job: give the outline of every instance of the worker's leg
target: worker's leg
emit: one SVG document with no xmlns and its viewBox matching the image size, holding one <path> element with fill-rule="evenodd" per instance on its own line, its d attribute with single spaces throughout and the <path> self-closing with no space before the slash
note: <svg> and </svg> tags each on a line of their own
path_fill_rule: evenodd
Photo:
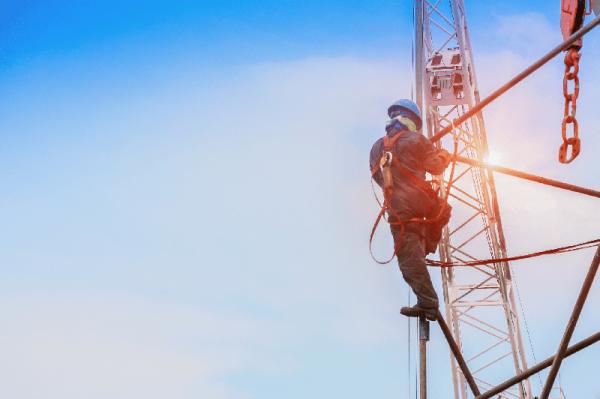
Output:
<svg viewBox="0 0 600 399">
<path fill-rule="evenodd" d="M 400 269 L 405 280 L 412 289 L 417 298 L 417 305 L 427 309 L 438 308 L 438 297 L 432 284 L 430 276 L 425 263 L 425 253 L 423 240 L 421 232 L 423 227 L 407 226 L 406 231 L 403 235 L 400 230 L 396 228 L 392 228 L 392 232 L 394 239 L 398 246 L 397 256 Z"/>
<path fill-rule="evenodd" d="M 427 225 L 426 230 L 426 242 L 425 247 L 426 253 L 435 253 L 441 238 L 443 228 L 449 221 L 451 214 L 451 205 L 445 204 L 441 201 L 428 217 L 429 218 L 436 219 L 436 221 Z"/>
</svg>

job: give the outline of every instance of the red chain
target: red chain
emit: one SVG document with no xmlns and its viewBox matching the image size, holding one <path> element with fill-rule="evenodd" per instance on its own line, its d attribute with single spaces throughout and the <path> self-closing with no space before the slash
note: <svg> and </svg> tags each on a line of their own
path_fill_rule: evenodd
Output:
<svg viewBox="0 0 600 399">
<path fill-rule="evenodd" d="M 565 68 L 563 83 L 563 94 L 565 99 L 564 114 L 562 125 L 562 136 L 563 142 L 560 147 L 559 152 L 559 161 L 562 163 L 569 163 L 575 159 L 580 153 L 581 143 L 579 137 L 579 130 L 578 122 L 576 118 L 577 100 L 579 93 L 579 79 L 578 75 L 579 69 L 579 61 L 581 56 L 577 47 L 570 48 L 564 58 Z M 567 138 L 567 133 L 568 125 L 573 125 L 573 135 Z M 573 81 L 573 91 L 569 93 L 569 81 Z M 571 153 L 568 157 L 569 147 L 571 147 Z"/>
</svg>

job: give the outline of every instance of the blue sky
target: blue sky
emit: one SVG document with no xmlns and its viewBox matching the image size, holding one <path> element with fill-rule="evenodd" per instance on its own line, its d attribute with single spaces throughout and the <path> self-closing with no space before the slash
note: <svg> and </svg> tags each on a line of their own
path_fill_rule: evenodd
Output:
<svg viewBox="0 0 600 399">
<path fill-rule="evenodd" d="M 387 103 L 410 93 L 411 1 L 256 2 L 210 1 L 27 1 L 0 2 L 0 202 L 1 313 L 5 324 L 0 335 L 0 393 L 4 398 L 194 398 L 407 397 L 414 374 L 414 359 L 407 359 L 409 347 L 415 349 L 413 323 L 410 347 L 406 320 L 397 313 L 407 301 L 407 290 L 396 267 L 380 268 L 368 256 L 367 237 L 376 209 L 370 193 L 366 160 L 371 143 L 382 133 Z M 600 57 L 596 31 L 587 38 L 582 61 L 582 92 L 578 111 L 584 140 L 582 156 L 571 166 L 559 166 L 555 159 L 560 135 L 562 67 L 557 59 L 485 112 L 491 146 L 504 164 L 591 187 L 600 187 L 594 154 L 600 150 L 596 69 Z M 544 1 L 466 1 L 482 93 L 488 93 L 559 41 L 558 6 Z M 511 254 L 598 237 L 598 202 L 498 176 L 498 190 Z M 548 357 L 556 346 L 592 254 L 588 251 L 514 265 L 538 359 Z M 567 397 L 600 398 L 600 383 L 593 379 L 599 348 L 593 348 L 566 361 L 561 377 Z M 436 330 L 430 345 L 432 397 L 450 398 L 448 351 Z M 574 339 L 581 339 L 597 330 L 599 295 L 596 283 Z M 434 282 L 439 288 L 439 274 L 433 270 Z"/>
</svg>

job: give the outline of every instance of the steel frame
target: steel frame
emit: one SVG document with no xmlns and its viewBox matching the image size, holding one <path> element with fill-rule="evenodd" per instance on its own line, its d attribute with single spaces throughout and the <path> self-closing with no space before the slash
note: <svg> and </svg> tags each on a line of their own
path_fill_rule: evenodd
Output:
<svg viewBox="0 0 600 399">
<path fill-rule="evenodd" d="M 558 349 L 546 382 L 538 399 L 548 399 L 561 364 L 567 352 L 569 343 L 571 339 L 582 310 L 600 265 L 600 246 L 598 246 L 594 257 L 590 266 L 568 323 Z"/>
<path fill-rule="evenodd" d="M 489 387 L 489 390 L 481 394 L 474 391 L 477 399 L 488 399 L 505 391 L 510 387 L 541 371 L 546 368 L 552 366 L 539 399 L 548 399 L 552 390 L 557 390 L 560 397 L 564 398 L 564 394 L 561 388 L 553 388 L 553 384 L 563 360 L 567 357 L 584 349 L 600 340 L 600 332 L 597 333 L 572 346 L 568 346 L 571 339 L 582 310 L 599 268 L 600 268 L 600 244 L 597 248 L 580 291 L 556 354 L 494 387 Z M 455 345 L 451 338 L 447 337 L 450 346 Z M 470 370 L 465 370 L 466 375 L 471 376 Z"/>
<path fill-rule="evenodd" d="M 496 259 L 506 256 L 505 242 L 501 223 L 492 170 L 583 194 L 600 197 L 600 192 L 505 168 L 489 166 L 481 162 L 487 153 L 487 142 L 481 110 L 501 95 L 600 24 L 600 15 L 576 32 L 529 67 L 482 100 L 479 99 L 463 0 L 450 0 L 451 21 L 440 9 L 441 0 L 416 0 L 415 51 L 417 102 L 420 106 L 425 105 L 426 129 L 431 140 L 436 143 L 449 133 L 453 134 L 456 160 L 469 165 L 448 183 L 442 175 L 437 178 L 442 195 L 446 184 L 452 183 L 460 195 L 450 194 L 473 214 L 452 230 L 446 227 L 440 249 L 440 257 L 447 263 L 454 259 L 464 263 L 464 258 L 478 259 L 465 248 L 483 234 L 486 238 L 490 255 Z M 597 271 L 600 267 L 600 246 L 598 246 L 562 339 L 556 355 L 527 369 L 520 330 L 519 319 L 516 311 L 509 265 L 501 259 L 491 267 L 486 265 L 469 268 L 477 277 L 465 276 L 451 268 L 442 269 L 447 318 L 452 322 L 454 336 L 442 316 L 438 312 L 438 322 L 454 356 L 451 360 L 455 395 L 457 399 L 466 398 L 466 384 L 477 399 L 490 398 L 495 395 L 499 398 L 531 398 L 531 390 L 527 378 L 547 367 L 552 366 L 539 399 L 547 399 L 552 391 L 558 391 L 558 398 L 565 398 L 561 388 L 553 388 L 554 381 L 564 358 L 600 340 L 600 332 L 570 347 L 569 343 Z M 497 339 L 465 361 L 460 340 L 464 324 Z M 484 379 L 473 375 L 498 364 L 512 355 L 516 376 L 494 386 Z M 472 316 L 474 309 L 500 306 L 504 309 L 506 330 L 493 324 L 498 319 L 487 321 L 481 316 Z M 472 373 L 467 365 L 506 343 L 512 348 L 508 353 L 493 355 L 490 360 Z M 471 224 L 479 216 L 484 226 L 466 238 L 455 239 L 457 234 Z M 434 52 L 432 26 L 443 32 L 444 44 Z M 470 173 L 472 194 L 458 185 Z M 462 300 L 484 290 L 492 290 L 471 301 Z M 421 378 L 421 398 L 426 398 L 425 377 Z M 454 40 L 458 46 L 445 52 L 443 48 Z M 457 284 L 458 278 L 471 281 L 466 284 Z M 483 395 L 479 392 L 479 385 L 488 389 Z M 439 22 L 432 18 L 434 14 L 444 21 Z M 420 364 L 424 376 L 425 360 Z M 517 384 L 516 392 L 508 389 Z M 462 157 L 467 152 L 468 158 Z"/>
<path fill-rule="evenodd" d="M 457 146 L 457 155 L 483 162 L 488 153 L 486 133 L 483 117 L 479 112 L 458 127 L 453 123 L 480 102 L 471 47 L 463 0 L 416 0 L 416 30 L 415 51 L 417 101 L 424 111 L 425 128 L 429 137 L 442 129 L 451 131 Z M 505 261 L 492 265 L 466 269 L 444 268 L 442 274 L 446 319 L 458 348 L 463 354 L 477 384 L 484 389 L 491 389 L 504 373 L 519 374 L 528 369 L 509 265 Z M 476 166 L 457 165 L 450 197 L 453 208 L 453 219 L 445 229 L 439 249 L 441 261 L 447 262 L 507 257 L 493 175 L 489 172 Z M 453 357 L 451 365 L 455 399 L 467 399 L 467 381 Z M 529 380 L 522 380 L 513 388 L 500 394 L 501 398 L 532 398 Z M 434 57 L 441 54 L 459 62 L 446 69 L 436 69 Z M 458 93 L 455 98 L 439 99 L 439 92 L 444 90 Z M 454 144 L 447 138 L 438 144 L 450 150 Z M 439 176 L 442 193 L 448 177 Z M 438 90 L 437 98 L 432 92 Z M 457 82 L 461 85 L 450 87 Z"/>
</svg>

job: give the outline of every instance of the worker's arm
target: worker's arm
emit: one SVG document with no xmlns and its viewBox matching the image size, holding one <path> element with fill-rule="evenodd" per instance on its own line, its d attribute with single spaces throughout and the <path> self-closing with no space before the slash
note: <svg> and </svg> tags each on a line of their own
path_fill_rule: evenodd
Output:
<svg viewBox="0 0 600 399">
<path fill-rule="evenodd" d="M 450 162 L 451 160 L 450 154 L 446 150 L 440 149 L 436 149 L 428 139 L 422 136 L 423 160 L 423 164 L 426 171 L 433 175 L 437 175 L 442 174 Z"/>
<path fill-rule="evenodd" d="M 371 172 L 376 171 L 372 176 L 373 178 L 379 186 L 383 186 L 383 178 L 381 172 L 379 168 L 379 163 L 382 153 L 382 139 L 379 139 L 373 146 L 370 153 L 370 168 Z"/>
</svg>

